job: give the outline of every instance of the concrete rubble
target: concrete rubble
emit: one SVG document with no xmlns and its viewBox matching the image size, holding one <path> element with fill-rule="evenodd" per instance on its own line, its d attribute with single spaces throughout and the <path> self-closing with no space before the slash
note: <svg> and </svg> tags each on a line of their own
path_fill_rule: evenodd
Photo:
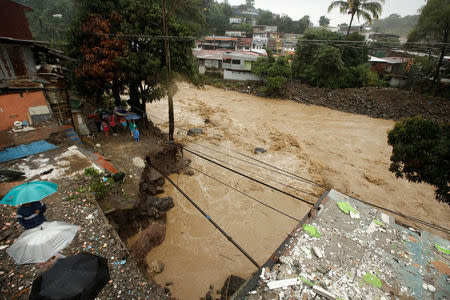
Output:
<svg viewBox="0 0 450 300">
<path fill-rule="evenodd" d="M 283 248 L 276 263 L 271 263 L 270 259 L 254 277 L 247 281 L 233 297 L 237 299 L 386 299 L 450 299 L 450 284 L 449 275 L 450 256 L 447 251 L 450 247 L 449 241 L 424 231 L 420 231 L 398 225 L 392 216 L 331 189 L 322 200 L 321 209 L 305 222 L 320 232 L 320 237 L 312 237 L 300 224 L 293 232 L 294 237 Z M 346 214 L 337 204 L 347 202 L 351 209 Z"/>
</svg>

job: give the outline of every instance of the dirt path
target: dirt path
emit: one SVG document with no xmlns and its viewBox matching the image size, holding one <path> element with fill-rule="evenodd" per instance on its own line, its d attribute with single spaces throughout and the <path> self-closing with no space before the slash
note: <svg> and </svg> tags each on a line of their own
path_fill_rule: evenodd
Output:
<svg viewBox="0 0 450 300">
<path fill-rule="evenodd" d="M 263 147 L 269 151 L 254 157 L 276 166 L 340 191 L 365 200 L 444 227 L 450 228 L 449 208 L 435 201 L 432 187 L 425 184 L 415 184 L 397 178 L 388 171 L 391 150 L 386 141 L 387 132 L 393 128 L 395 122 L 336 111 L 323 107 L 306 105 L 284 100 L 261 98 L 236 92 L 227 91 L 207 86 L 201 91 L 181 82 L 175 101 L 176 126 L 186 129 L 198 126 L 204 130 L 204 135 L 189 138 L 183 130 L 176 130 L 176 139 L 187 146 L 263 176 L 302 189 L 319 196 L 323 191 L 272 172 L 260 170 L 228 156 L 200 147 L 192 142 L 213 146 L 228 154 L 237 155 L 227 149 L 231 148 L 251 156 L 255 147 Z M 174 197 L 176 207 L 168 213 L 167 236 L 163 244 L 149 253 L 148 260 L 159 259 L 165 263 L 167 270 L 155 277 L 158 282 L 173 281 L 172 293 L 182 299 L 204 295 L 210 282 L 218 287 L 232 271 L 244 277 L 254 271 L 251 264 L 241 259 L 235 261 L 214 257 L 225 251 L 234 251 L 220 235 L 172 188 L 165 184 L 166 194 Z M 296 224 L 258 206 L 262 213 L 243 202 L 225 205 L 224 199 L 243 198 L 229 195 L 229 190 L 197 173 L 193 176 L 176 175 L 172 177 L 194 199 L 200 201 L 221 224 L 262 264 Z M 193 159 L 193 166 L 220 178 L 228 183 L 301 218 L 308 206 L 292 203 L 271 191 L 252 184 L 192 156 L 185 151 L 186 156 Z M 147 106 L 150 117 L 162 130 L 167 132 L 167 104 L 164 100 Z M 271 182 L 276 186 L 310 200 L 315 198 Z M 442 234 L 414 223 L 414 225 L 442 236 Z"/>
</svg>

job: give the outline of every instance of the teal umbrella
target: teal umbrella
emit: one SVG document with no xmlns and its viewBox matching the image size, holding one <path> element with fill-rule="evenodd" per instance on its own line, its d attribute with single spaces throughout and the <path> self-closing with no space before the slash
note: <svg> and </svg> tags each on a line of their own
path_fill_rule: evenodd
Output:
<svg viewBox="0 0 450 300">
<path fill-rule="evenodd" d="M 8 205 L 15 206 L 40 200 L 56 192 L 57 190 L 57 184 L 49 182 L 43 181 L 33 181 L 31 182 L 27 182 L 23 184 L 17 186 L 11 189 L 3 198 L 0 203 Z"/>
</svg>

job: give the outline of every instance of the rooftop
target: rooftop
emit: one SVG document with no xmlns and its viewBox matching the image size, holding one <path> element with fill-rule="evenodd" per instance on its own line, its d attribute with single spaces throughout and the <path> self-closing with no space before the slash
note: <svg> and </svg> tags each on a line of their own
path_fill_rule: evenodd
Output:
<svg viewBox="0 0 450 300">
<path fill-rule="evenodd" d="M 300 223 L 272 257 L 241 289 L 234 299 L 281 299 L 285 297 L 295 299 L 311 299 L 317 295 L 319 299 L 406 299 L 410 297 L 417 299 L 448 299 L 450 295 L 450 283 L 448 279 L 450 272 L 449 241 L 429 233 L 398 225 L 392 216 L 332 189 L 323 196 L 304 224 Z"/>
</svg>

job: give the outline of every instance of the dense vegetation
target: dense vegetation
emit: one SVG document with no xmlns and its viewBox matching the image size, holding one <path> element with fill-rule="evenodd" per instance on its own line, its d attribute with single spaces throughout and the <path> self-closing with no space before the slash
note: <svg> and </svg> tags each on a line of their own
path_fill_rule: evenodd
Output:
<svg viewBox="0 0 450 300">
<path fill-rule="evenodd" d="M 416 25 L 419 19 L 419 15 L 410 15 L 403 17 L 397 14 L 392 14 L 387 17 L 383 19 L 375 20 L 373 23 L 373 31 L 383 33 L 389 34 L 393 34 L 406 37 L 413 29 Z"/>
<path fill-rule="evenodd" d="M 376 84 L 378 80 L 377 74 L 370 72 L 370 68 L 367 63 L 368 55 L 368 49 L 364 46 L 355 47 L 354 45 L 346 43 L 338 43 L 345 39 L 345 36 L 322 29 L 310 29 L 304 34 L 303 38 L 299 40 L 296 52 L 292 66 L 293 72 L 293 77 L 298 79 L 307 84 L 315 86 L 333 88 L 359 87 L 365 85 L 369 85 Z M 348 40 L 357 41 L 361 41 L 365 38 L 358 34 L 354 33 L 348 36 Z M 317 43 L 316 40 L 331 40 L 327 43 Z"/>
<path fill-rule="evenodd" d="M 128 103 L 135 112 L 141 113 L 145 111 L 145 104 L 161 98 L 167 93 L 169 85 L 164 40 L 150 37 L 163 35 L 163 28 L 162 7 L 160 2 L 141 0 L 119 0 L 113 1 L 91 0 L 81 2 L 78 8 L 78 12 L 71 25 L 68 37 L 67 53 L 78 61 L 72 66 L 74 76 L 73 81 L 78 93 L 96 100 L 101 103 L 105 95 L 115 98 L 116 104 L 120 104 L 120 92 L 127 90 L 130 97 Z M 180 38 L 193 35 L 189 26 L 174 14 L 167 17 L 168 35 L 180 37 L 178 41 L 170 43 L 169 49 L 171 54 L 171 70 L 185 76 L 194 82 L 198 76 L 198 70 L 191 50 L 193 43 L 192 39 L 180 40 Z M 166 7 L 166 11 L 170 11 L 177 7 L 175 2 L 174 7 Z M 185 9 L 195 9 L 195 7 L 185 7 Z"/>
<path fill-rule="evenodd" d="M 252 68 L 253 72 L 259 76 L 263 79 L 264 85 L 260 88 L 261 92 L 265 93 L 269 95 L 280 94 L 282 88 L 290 77 L 291 73 L 291 69 L 288 62 L 286 58 L 275 58 L 273 55 L 271 50 L 266 49 L 267 53 L 267 57 L 261 57 L 254 63 Z"/>
<path fill-rule="evenodd" d="M 388 135 L 388 142 L 393 148 L 391 159 L 390 171 L 400 178 L 404 177 L 410 181 L 415 182 L 423 182 L 431 184 L 436 188 L 435 193 L 437 200 L 450 205 L 450 124 L 440 124 L 435 121 L 419 117 L 415 117 L 403 121 L 396 124 L 394 128 Z"/>
</svg>

